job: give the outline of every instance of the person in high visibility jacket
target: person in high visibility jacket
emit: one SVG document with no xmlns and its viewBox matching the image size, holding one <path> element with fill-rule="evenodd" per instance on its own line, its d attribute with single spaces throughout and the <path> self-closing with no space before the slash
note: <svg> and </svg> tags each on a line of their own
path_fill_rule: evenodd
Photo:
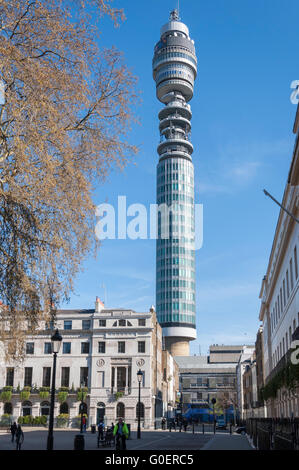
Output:
<svg viewBox="0 0 299 470">
<path fill-rule="evenodd" d="M 118 447 L 121 439 L 121 441 L 123 450 L 126 450 L 126 439 L 128 438 L 129 434 L 128 428 L 127 425 L 122 418 L 119 418 L 119 419 L 118 423 L 116 423 L 113 430 L 113 434 L 116 438 L 116 447 Z"/>
</svg>

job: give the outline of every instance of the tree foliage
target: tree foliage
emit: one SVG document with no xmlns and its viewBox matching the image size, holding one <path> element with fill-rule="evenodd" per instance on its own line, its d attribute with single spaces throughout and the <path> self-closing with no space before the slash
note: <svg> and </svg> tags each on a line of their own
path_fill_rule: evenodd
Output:
<svg viewBox="0 0 299 470">
<path fill-rule="evenodd" d="M 6 346 L 7 357 L 20 358 L 23 353 L 23 333 L 21 320 L 26 319 L 34 330 L 39 320 L 47 320 L 62 299 L 67 299 L 73 287 L 73 280 L 86 253 L 96 248 L 94 232 L 94 208 L 92 192 L 96 182 L 103 181 L 113 166 L 122 168 L 138 149 L 128 143 L 128 133 L 134 118 L 133 106 L 136 102 L 135 78 L 125 64 L 121 53 L 113 47 L 99 50 L 99 25 L 91 17 L 92 13 L 99 18 L 104 15 L 110 16 L 116 26 L 123 18 L 123 11 L 112 8 L 110 0 L 0 0 L 0 80 L 4 86 L 5 103 L 0 108 L 0 293 L 3 303 L 0 309 L 2 319 L 1 338 Z"/>
</svg>

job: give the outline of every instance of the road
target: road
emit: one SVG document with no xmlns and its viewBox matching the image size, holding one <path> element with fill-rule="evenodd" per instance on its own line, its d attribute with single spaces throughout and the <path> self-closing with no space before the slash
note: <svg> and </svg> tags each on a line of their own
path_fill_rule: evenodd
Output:
<svg viewBox="0 0 299 470">
<path fill-rule="evenodd" d="M 159 430 L 153 431 L 142 431 L 141 435 L 141 439 L 137 439 L 136 432 L 132 432 L 132 438 L 127 441 L 127 450 L 167 450 L 171 451 L 182 450 L 252 450 L 246 436 L 241 436 L 237 434 L 230 435 L 227 431 L 218 431 L 215 436 L 212 430 L 205 429 L 204 435 L 200 426 L 193 435 L 192 429 L 186 432 L 172 431 L 173 432 Z M 24 450 L 46 450 L 47 444 L 47 429 L 28 428 L 24 428 L 25 439 L 22 448 Z M 80 431 L 66 430 L 54 430 L 54 450 L 72 450 L 74 447 L 74 441 L 75 435 Z M 97 448 L 97 435 L 90 432 L 84 433 L 85 439 L 85 450 L 93 450 L 97 451 L 114 449 L 107 447 Z M 15 444 L 11 442 L 11 437 L 9 433 L 0 432 L 0 450 L 15 450 Z"/>
</svg>

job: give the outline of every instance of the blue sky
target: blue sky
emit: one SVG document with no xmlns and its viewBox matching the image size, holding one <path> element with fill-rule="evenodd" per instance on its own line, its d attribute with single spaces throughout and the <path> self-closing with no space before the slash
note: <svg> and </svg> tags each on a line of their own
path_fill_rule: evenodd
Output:
<svg viewBox="0 0 299 470">
<path fill-rule="evenodd" d="M 292 130 L 296 109 L 290 100 L 292 80 L 299 80 L 298 31 L 299 3 L 295 0 L 216 0 L 212 2 L 195 0 L 180 0 L 180 17 L 188 26 L 195 43 L 199 66 L 192 105 L 192 141 L 195 149 L 194 153 L 196 202 L 204 205 L 204 246 L 196 252 L 197 274 L 197 340 L 191 343 L 191 354 L 206 353 L 210 344 L 242 344 L 254 342 L 258 326 L 259 294 L 262 278 L 266 271 L 279 209 L 262 191 L 265 187 L 275 198 L 282 199 L 295 139 Z M 159 39 L 161 26 L 168 21 L 169 12 L 177 5 L 177 0 L 114 0 L 114 6 L 125 8 L 126 20 L 117 30 L 107 18 L 100 21 L 102 34 L 100 44 L 107 47 L 113 45 L 124 52 L 126 62 L 138 78 L 138 88 L 141 92 L 142 102 L 136 110 L 141 122 L 132 129 L 129 140 L 140 147 L 139 153 L 123 172 L 113 171 L 106 183 L 96 188 L 94 198 L 96 205 L 105 202 L 115 203 L 118 195 L 126 195 L 128 204 L 141 203 L 148 207 L 155 202 L 158 131 L 158 115 L 161 105 L 156 98 L 151 66 L 154 45 Z M 107 307 L 133 308 L 138 311 L 147 311 L 155 301 L 155 242 L 151 240 L 108 240 L 103 242 L 96 260 L 91 257 L 86 260 L 75 283 L 75 291 L 65 308 L 92 308 L 96 295 L 107 301 Z"/>
</svg>

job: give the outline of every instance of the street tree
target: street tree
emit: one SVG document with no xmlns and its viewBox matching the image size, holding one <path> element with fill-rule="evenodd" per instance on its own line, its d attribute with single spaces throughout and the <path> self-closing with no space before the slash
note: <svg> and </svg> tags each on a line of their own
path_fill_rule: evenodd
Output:
<svg viewBox="0 0 299 470">
<path fill-rule="evenodd" d="M 129 143 L 129 132 L 135 119 L 136 79 L 126 65 L 121 53 L 115 48 L 100 48 L 100 18 L 109 15 L 116 27 L 124 18 L 123 11 L 113 8 L 110 0 L 0 0 L 0 175 L 0 313 L 1 319 L 0 338 L 5 346 L 7 358 L 17 359 L 23 356 L 24 320 L 34 331 L 38 322 L 52 318 L 59 303 L 68 298 L 73 288 L 73 281 L 85 256 L 97 247 L 94 231 L 94 218 L 95 210 L 92 194 L 96 185 L 103 182 L 113 167 L 123 168 L 138 149 Z"/>
</svg>

